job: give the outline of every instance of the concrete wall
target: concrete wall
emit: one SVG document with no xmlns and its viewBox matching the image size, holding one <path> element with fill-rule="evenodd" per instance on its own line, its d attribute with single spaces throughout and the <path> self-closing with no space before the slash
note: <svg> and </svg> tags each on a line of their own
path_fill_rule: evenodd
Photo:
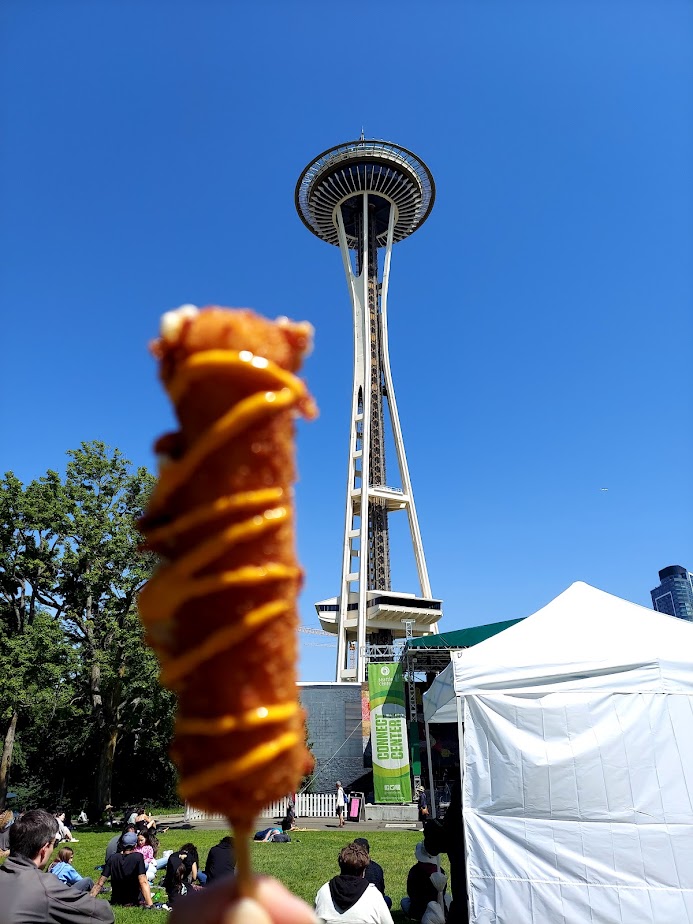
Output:
<svg viewBox="0 0 693 924">
<path fill-rule="evenodd" d="M 389 805 L 383 804 L 376 804 L 366 803 L 365 808 L 365 820 L 372 821 L 391 822 L 410 825 L 416 827 L 418 820 L 418 803 Z"/>
<path fill-rule="evenodd" d="M 312 753 L 316 760 L 315 776 L 308 791 L 329 791 L 333 789 L 336 781 L 340 779 L 346 790 L 364 773 L 362 730 L 360 718 L 361 712 L 361 684 L 341 683 L 317 683 L 303 682 L 298 684 L 301 703 L 307 714 L 308 740 L 312 747 Z"/>
</svg>

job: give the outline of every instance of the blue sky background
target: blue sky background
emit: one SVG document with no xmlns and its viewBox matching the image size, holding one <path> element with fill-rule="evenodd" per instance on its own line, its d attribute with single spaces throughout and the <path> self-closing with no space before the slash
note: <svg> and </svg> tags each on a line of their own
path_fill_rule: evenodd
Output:
<svg viewBox="0 0 693 924">
<path fill-rule="evenodd" d="M 689 2 L 625 0 L 319 3 L 153 0 L 6 0 L 0 7 L 0 170 L 3 337 L 1 376 L 2 466 L 26 481 L 65 464 L 65 451 L 95 437 L 118 447 L 137 463 L 152 464 L 151 441 L 172 423 L 146 347 L 164 310 L 184 302 L 240 305 L 312 321 L 317 345 L 305 371 L 322 413 L 317 423 L 299 426 L 299 547 L 308 576 L 300 610 L 305 624 L 318 625 L 312 602 L 337 593 L 341 555 L 352 356 L 350 310 L 339 252 L 308 233 L 293 210 L 294 183 L 305 164 L 330 145 L 365 135 L 397 142 L 421 155 L 435 174 L 438 200 L 426 225 L 394 250 L 390 295 L 390 342 L 394 379 L 434 594 L 446 601 L 442 631 L 529 615 L 577 579 L 646 606 L 659 569 L 676 562 L 693 568 L 692 501 L 693 6 Z M 418 591 L 402 524 L 392 518 L 395 590 Z M 334 654 L 328 649 L 303 647 L 302 679 L 333 679 Z"/>
</svg>

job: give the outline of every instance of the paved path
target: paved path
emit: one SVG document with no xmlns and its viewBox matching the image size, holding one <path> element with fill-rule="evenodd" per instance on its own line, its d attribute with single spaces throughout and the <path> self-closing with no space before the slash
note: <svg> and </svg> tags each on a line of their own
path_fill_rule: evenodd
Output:
<svg viewBox="0 0 693 924">
<path fill-rule="evenodd" d="M 362 821 L 358 822 L 347 822 L 343 829 L 345 833 L 352 832 L 356 837 L 360 832 L 377 831 L 416 830 L 421 831 L 422 827 L 420 823 L 398 823 L 379 821 Z M 219 830 L 224 828 L 224 824 L 218 820 L 198 820 L 190 822 L 186 822 L 183 814 L 161 816 L 156 819 L 159 826 L 168 826 L 173 830 Z M 302 818 L 297 819 L 298 829 L 328 831 L 333 830 L 338 832 L 339 828 L 336 818 Z M 273 818 L 260 818 L 257 822 L 257 831 L 277 821 Z"/>
</svg>

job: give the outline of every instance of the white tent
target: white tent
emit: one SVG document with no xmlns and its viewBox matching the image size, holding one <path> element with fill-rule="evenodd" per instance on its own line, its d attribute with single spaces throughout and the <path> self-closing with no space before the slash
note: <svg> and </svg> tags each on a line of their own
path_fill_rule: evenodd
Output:
<svg viewBox="0 0 693 924">
<path fill-rule="evenodd" d="M 691 924 L 693 920 L 693 624 L 632 604 L 578 581 L 534 615 L 472 648 L 459 651 L 423 697 L 428 739 L 428 723 L 458 721 L 460 733 L 463 808 L 471 923 L 476 924 L 580 924 Z"/>
</svg>

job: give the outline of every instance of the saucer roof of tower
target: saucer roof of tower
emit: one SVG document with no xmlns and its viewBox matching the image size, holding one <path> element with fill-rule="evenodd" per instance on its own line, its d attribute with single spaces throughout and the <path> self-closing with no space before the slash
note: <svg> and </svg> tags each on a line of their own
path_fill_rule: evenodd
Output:
<svg viewBox="0 0 693 924">
<path fill-rule="evenodd" d="M 386 243 L 389 202 L 394 203 L 396 210 L 393 241 L 398 242 L 413 233 L 428 217 L 435 201 L 435 183 L 427 165 L 410 151 L 389 142 L 373 140 L 358 140 L 335 146 L 323 152 L 303 170 L 296 186 L 295 203 L 300 217 L 310 231 L 330 244 L 339 245 L 334 215 L 337 206 L 342 203 L 347 236 L 351 244 L 356 241 L 358 232 L 355 220 L 350 220 L 350 209 L 357 214 L 359 193 L 369 192 L 374 212 L 378 245 L 383 247 Z"/>
</svg>

